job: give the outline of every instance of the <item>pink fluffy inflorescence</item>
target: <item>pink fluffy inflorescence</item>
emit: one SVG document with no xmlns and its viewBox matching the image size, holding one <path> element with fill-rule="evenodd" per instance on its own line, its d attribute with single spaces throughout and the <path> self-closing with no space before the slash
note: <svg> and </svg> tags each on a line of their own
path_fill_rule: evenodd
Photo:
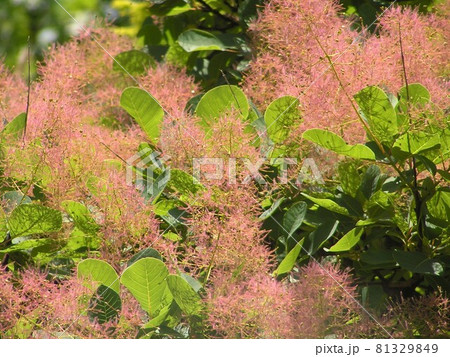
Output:
<svg viewBox="0 0 450 357">
<path fill-rule="evenodd" d="M 222 272 L 213 278 L 214 288 L 210 290 L 207 300 L 209 308 L 209 319 L 214 331 L 222 337 L 231 338 L 321 338 L 333 334 L 340 337 L 347 336 L 346 323 L 361 313 L 357 300 L 356 288 L 352 278 L 348 271 L 341 270 L 336 266 L 328 263 L 320 264 L 315 261 L 300 269 L 298 281 L 294 283 L 280 282 L 262 272 L 257 273 L 244 279 Z"/>
<path fill-rule="evenodd" d="M 243 84 L 246 91 L 255 102 L 265 108 L 273 99 L 283 95 L 292 95 L 300 99 L 303 122 L 299 120 L 288 140 L 298 140 L 303 130 L 316 127 L 332 129 L 350 142 L 357 142 L 364 139 L 364 131 L 344 91 L 351 97 L 364 87 L 370 85 L 378 85 L 394 93 L 404 84 L 399 41 L 399 23 L 401 29 L 406 67 L 409 83 L 420 82 L 430 89 L 434 101 L 444 107 L 448 104 L 448 85 L 444 79 L 446 68 L 448 72 L 446 41 L 448 30 L 434 15 L 422 16 L 414 10 L 391 7 L 380 17 L 380 35 L 369 35 L 351 29 L 351 22 L 339 15 L 340 8 L 335 0 L 308 1 L 282 0 L 273 0 L 263 10 L 252 28 L 258 55 L 252 64 Z M 339 80 L 332 69 L 326 56 L 331 59 Z"/>
</svg>

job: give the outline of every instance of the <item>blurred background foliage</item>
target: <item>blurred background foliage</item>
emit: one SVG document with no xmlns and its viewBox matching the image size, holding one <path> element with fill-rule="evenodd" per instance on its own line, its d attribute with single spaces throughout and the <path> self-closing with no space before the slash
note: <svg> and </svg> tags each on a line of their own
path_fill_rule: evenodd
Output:
<svg viewBox="0 0 450 357">
<path fill-rule="evenodd" d="M 62 43 L 81 30 L 79 26 L 91 24 L 97 19 L 104 19 L 115 26 L 117 32 L 137 38 L 138 46 L 158 60 L 165 60 L 184 68 L 207 88 L 225 82 L 238 83 L 251 58 L 251 51 L 246 30 L 249 24 L 256 16 L 258 10 L 268 0 L 77 0 L 2 0 L 0 8 L 0 56 L 7 65 L 24 75 L 27 61 L 27 40 L 29 36 L 32 56 L 31 63 L 42 59 L 42 52 L 53 42 Z M 354 16 L 356 26 L 373 24 L 379 12 L 394 1 L 378 0 L 341 0 L 346 15 Z M 398 0 L 398 4 L 416 6 L 423 12 L 432 11 L 432 5 L 446 0 Z"/>
</svg>

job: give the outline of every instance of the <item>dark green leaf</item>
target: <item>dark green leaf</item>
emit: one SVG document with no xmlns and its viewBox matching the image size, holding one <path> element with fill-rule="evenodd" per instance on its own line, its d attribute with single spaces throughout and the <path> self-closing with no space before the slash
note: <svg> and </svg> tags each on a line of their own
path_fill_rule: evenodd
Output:
<svg viewBox="0 0 450 357">
<path fill-rule="evenodd" d="M 284 216 L 283 221 L 283 226 L 288 233 L 288 237 L 292 236 L 295 231 L 300 227 L 304 219 L 305 215 L 307 211 L 307 204 L 304 202 L 297 202 L 288 209 Z"/>
<path fill-rule="evenodd" d="M 430 259 L 424 254 L 420 252 L 409 252 L 396 250 L 393 254 L 395 260 L 401 267 L 414 273 L 438 275 L 443 275 L 444 269 L 441 263 L 435 260 Z"/>
<path fill-rule="evenodd" d="M 112 289 L 104 285 L 100 285 L 93 297 L 90 300 L 89 307 L 87 312 L 89 318 L 91 322 L 96 322 L 100 324 L 117 320 L 122 308 L 122 303 L 120 297 L 118 293 Z"/>
<path fill-rule="evenodd" d="M 128 261 L 127 266 L 129 266 L 133 264 L 140 259 L 147 258 L 154 258 L 158 259 L 162 261 L 162 258 L 158 251 L 152 248 L 145 248 L 136 254 Z"/>
</svg>

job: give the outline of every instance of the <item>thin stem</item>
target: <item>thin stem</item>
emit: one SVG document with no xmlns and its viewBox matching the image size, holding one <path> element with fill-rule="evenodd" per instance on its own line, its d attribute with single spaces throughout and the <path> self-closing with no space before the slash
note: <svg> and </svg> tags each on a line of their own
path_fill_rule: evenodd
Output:
<svg viewBox="0 0 450 357">
<path fill-rule="evenodd" d="M 28 70 L 27 87 L 28 85 L 27 94 L 27 99 L 25 116 L 25 120 L 23 136 L 23 141 L 25 145 L 25 139 L 26 135 L 28 118 L 29 112 L 30 102 L 31 82 L 31 49 L 30 36 L 28 36 L 27 45 L 28 46 L 27 51 L 27 64 Z"/>
<path fill-rule="evenodd" d="M 425 222 L 422 213 L 422 197 L 421 197 L 418 185 L 418 173 L 416 160 L 413 154 L 409 161 L 409 165 L 413 172 L 413 194 L 415 202 L 415 211 L 417 222 L 419 235 L 423 240 Z M 407 100 L 406 110 L 406 114 L 409 120 L 410 127 L 412 127 L 412 118 L 409 114 L 409 108 L 410 100 L 409 87 L 406 69 L 402 39 L 401 29 L 401 25 L 399 21 L 398 27 L 399 33 L 399 41 L 401 56 L 401 60 L 403 73 L 405 84 Z M 407 140 L 408 148 L 409 153 L 411 153 L 411 148 L 409 131 L 406 131 Z"/>
</svg>

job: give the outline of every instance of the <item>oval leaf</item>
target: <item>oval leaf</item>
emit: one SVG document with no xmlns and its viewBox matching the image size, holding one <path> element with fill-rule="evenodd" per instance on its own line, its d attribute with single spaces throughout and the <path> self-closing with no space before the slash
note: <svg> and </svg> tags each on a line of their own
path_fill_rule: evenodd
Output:
<svg viewBox="0 0 450 357">
<path fill-rule="evenodd" d="M 214 88 L 209 91 L 202 97 L 197 106 L 195 112 L 202 120 L 201 124 L 206 127 L 209 127 L 209 122 L 214 119 L 219 117 L 234 108 L 240 112 L 243 120 L 247 119 L 249 112 L 249 104 L 245 95 L 241 89 L 234 85 L 223 85 Z"/>
<path fill-rule="evenodd" d="M 120 105 L 133 117 L 143 130 L 154 143 L 157 143 L 160 135 L 160 128 L 164 115 L 164 110 L 156 100 L 146 91 L 136 87 L 129 87 L 124 90 L 121 96 Z"/>
<path fill-rule="evenodd" d="M 341 206 L 337 203 L 330 199 L 326 199 L 316 198 L 303 193 L 301 193 L 302 195 L 310 200 L 319 206 L 333 212 L 347 216 L 351 216 L 346 208 Z"/>
<path fill-rule="evenodd" d="M 189 284 L 186 280 L 179 276 L 175 275 L 169 275 L 167 278 L 167 283 L 175 301 L 182 311 L 189 315 L 195 315 L 201 312 L 202 308 L 201 300 L 199 295 L 195 291 Z"/>
<path fill-rule="evenodd" d="M 105 261 L 95 259 L 85 259 L 78 264 L 77 270 L 77 274 L 78 278 L 92 280 L 109 288 L 113 290 L 118 294 L 120 290 L 119 278 L 114 268 Z"/>
<path fill-rule="evenodd" d="M 402 268 L 410 271 L 414 273 L 424 274 L 439 275 L 443 273 L 444 269 L 441 263 L 435 260 L 430 259 L 424 254 L 420 252 L 409 252 L 396 250 L 393 254 L 395 260 Z"/>
<path fill-rule="evenodd" d="M 1 132 L 2 136 L 10 136 L 16 138 L 17 138 L 23 133 L 26 126 L 26 124 L 27 118 L 26 113 L 21 113 L 12 120 L 5 126 Z"/>
<path fill-rule="evenodd" d="M 351 145 L 346 144 L 344 140 L 339 136 L 329 131 L 320 129 L 309 129 L 304 132 L 302 136 L 303 138 L 319 145 L 322 147 L 335 152 L 342 155 L 359 159 L 375 160 L 375 155 L 373 151 L 368 147 L 364 145 L 359 144 Z"/>
<path fill-rule="evenodd" d="M 34 234 L 41 234 L 60 231 L 62 224 L 62 217 L 61 212 L 47 207 L 31 204 L 22 204 L 15 208 L 12 212 L 7 223 L 10 233 L 12 238 Z"/>
<path fill-rule="evenodd" d="M 386 142 L 391 142 L 394 135 L 398 134 L 398 122 L 396 113 L 386 93 L 380 88 L 376 86 L 370 86 L 363 89 L 354 96 L 355 99 L 358 104 L 364 118 L 367 121 L 372 132 L 379 141 Z"/>
<path fill-rule="evenodd" d="M 149 68 L 152 68 L 156 66 L 155 60 L 149 55 L 141 51 L 137 50 L 132 50 L 120 53 L 114 58 L 113 66 L 113 70 L 122 72 L 133 75 L 138 75 L 145 74 Z"/>
<path fill-rule="evenodd" d="M 276 144 L 280 144 L 284 142 L 288 136 L 292 126 L 297 122 L 300 122 L 299 99 L 291 96 L 284 96 L 273 101 L 266 110 L 264 115 L 264 119 L 270 139 Z"/>
<path fill-rule="evenodd" d="M 195 29 L 190 29 L 185 31 L 179 36 L 177 40 L 180 46 L 187 52 L 206 51 L 216 50 L 221 51 L 226 51 L 232 49 L 237 49 L 235 41 L 233 36 L 225 34 L 221 35 L 215 35 L 209 32 L 201 30 Z"/>
<path fill-rule="evenodd" d="M 114 290 L 104 285 L 100 285 L 93 297 L 90 300 L 89 307 L 87 312 L 89 318 L 91 322 L 96 322 L 100 324 L 112 321 L 117 321 L 119 315 L 122 308 L 122 303 L 119 294 Z"/>
<path fill-rule="evenodd" d="M 169 275 L 168 270 L 164 263 L 160 260 L 155 258 L 144 258 L 139 260 L 127 268 L 123 273 L 120 280 L 123 285 L 127 288 L 138 301 L 143 309 L 148 312 L 152 316 L 156 316 L 164 301 L 167 284 L 166 277 Z"/>
</svg>

